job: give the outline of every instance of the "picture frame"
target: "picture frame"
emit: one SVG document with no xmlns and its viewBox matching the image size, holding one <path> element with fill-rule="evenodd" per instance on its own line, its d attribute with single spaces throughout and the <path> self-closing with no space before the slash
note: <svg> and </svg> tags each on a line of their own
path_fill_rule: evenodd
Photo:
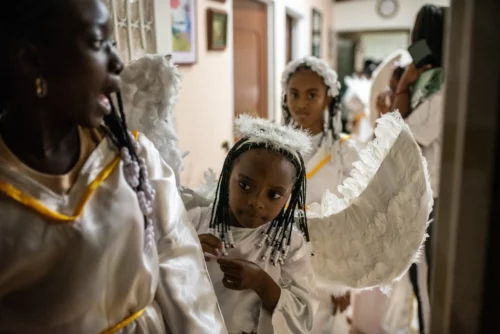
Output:
<svg viewBox="0 0 500 334">
<path fill-rule="evenodd" d="M 181 65 L 190 65 L 196 63 L 198 54 L 197 37 L 196 1 L 197 0 L 170 0 L 171 13 L 172 55 L 174 63 Z"/>
<path fill-rule="evenodd" d="M 225 50 L 227 46 L 228 26 L 228 13 L 223 10 L 208 8 L 207 11 L 207 49 L 211 51 L 218 51 Z"/>
<path fill-rule="evenodd" d="M 321 50 L 322 32 L 323 22 L 322 13 L 316 9 L 312 8 L 311 25 L 311 55 L 320 58 L 321 56 Z"/>
</svg>

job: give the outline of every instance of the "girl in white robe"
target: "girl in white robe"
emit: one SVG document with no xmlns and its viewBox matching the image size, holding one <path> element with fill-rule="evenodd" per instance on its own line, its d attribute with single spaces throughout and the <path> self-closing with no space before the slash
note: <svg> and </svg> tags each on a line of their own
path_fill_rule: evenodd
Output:
<svg viewBox="0 0 500 334">
<path fill-rule="evenodd" d="M 286 169 L 287 161 L 280 160 L 268 152 L 295 143 L 299 135 L 288 136 L 277 124 L 265 125 L 264 129 L 275 128 L 275 132 L 263 130 L 263 120 L 257 128 L 247 126 L 251 134 L 232 149 L 225 163 L 221 178 L 217 181 L 214 174 L 207 174 L 207 184 L 199 188 L 205 194 L 215 194 L 214 209 L 207 208 L 202 201 L 199 207 L 189 212 L 199 233 L 203 247 L 209 259 L 222 254 L 217 263 L 210 261 L 209 268 L 230 333 L 256 332 L 261 333 L 307 333 L 311 327 L 312 293 L 306 293 L 308 287 L 317 282 L 340 291 L 351 289 L 370 289 L 380 286 L 386 287 L 401 277 L 418 257 L 418 250 L 424 241 L 428 215 L 432 206 L 432 193 L 424 160 L 415 141 L 398 113 L 383 115 L 375 131 L 377 139 L 361 152 L 361 160 L 356 163 L 352 176 L 345 180 L 340 190 L 341 198 L 327 192 L 321 204 L 313 203 L 306 209 L 308 228 L 301 210 L 296 212 L 307 243 L 309 234 L 315 255 L 311 258 L 315 277 L 307 270 L 310 266 L 304 254 L 304 240 L 293 233 L 288 248 L 276 253 L 270 247 L 259 248 L 260 244 L 269 238 L 258 231 L 270 232 L 262 227 L 286 202 L 280 202 L 272 215 L 265 204 L 266 197 L 280 199 L 278 186 L 293 178 Z M 269 304 L 273 289 L 261 287 L 260 282 L 278 280 L 282 294 Z M 291 207 L 303 208 L 304 197 L 297 202 L 292 195 L 285 210 L 289 218 Z M 262 261 L 261 254 L 282 266 L 276 268 Z M 257 206 L 268 213 L 258 214 Z M 247 290 L 243 292 L 229 291 L 241 289 Z M 279 246 L 287 243 L 270 244 Z M 247 196 L 241 199 L 243 191 Z"/>
<path fill-rule="evenodd" d="M 285 124 L 291 124 L 299 126 L 312 134 L 313 148 L 312 153 L 304 156 L 307 172 L 307 204 L 320 203 L 326 191 L 339 195 L 338 188 L 349 175 L 353 167 L 353 163 L 359 159 L 359 154 L 362 144 L 341 133 L 341 113 L 339 107 L 340 98 L 339 94 L 340 84 L 337 79 L 337 74 L 325 61 L 312 57 L 307 57 L 290 62 L 287 66 L 282 76 L 283 101 L 282 108 Z M 339 291 L 334 287 L 320 286 L 320 294 L 321 301 L 312 333 L 320 334 L 332 333 L 341 334 L 349 332 L 349 324 L 348 315 L 351 311 L 351 307 L 346 308 L 350 297 L 346 291 Z"/>
<path fill-rule="evenodd" d="M 142 134 L 129 135 L 123 111 L 114 108 L 110 94 L 117 91 L 122 64 L 110 39 L 109 15 L 104 4 L 98 0 L 64 2 L 21 0 L 0 5 L 1 70 L 7 77 L 2 78 L 0 132 L 0 211 L 2 215 L 0 227 L 0 332 L 5 333 L 206 333 L 227 333 L 203 259 L 201 248 L 194 230 L 189 222 L 177 190 L 174 173 L 162 160 L 158 152 Z"/>
<path fill-rule="evenodd" d="M 207 265 L 229 333 L 259 333 L 263 334 L 280 333 L 307 333 L 312 329 L 314 312 L 316 308 L 315 292 L 315 281 L 311 264 L 311 252 L 308 240 L 307 222 L 303 214 L 299 219 L 300 231 L 294 227 L 294 207 L 304 210 L 305 186 L 305 168 L 301 155 L 311 149 L 307 134 L 289 127 L 284 127 L 267 121 L 241 116 L 237 121 L 241 139 L 228 154 L 219 183 L 214 204 L 207 207 L 198 207 L 189 211 L 189 216 L 197 231 L 208 260 L 221 254 L 217 260 L 208 261 Z"/>
</svg>

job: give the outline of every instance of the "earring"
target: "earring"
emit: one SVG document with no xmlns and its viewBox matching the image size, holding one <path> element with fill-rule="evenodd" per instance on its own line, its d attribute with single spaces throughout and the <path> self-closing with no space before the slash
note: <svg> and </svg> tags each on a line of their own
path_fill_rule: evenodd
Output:
<svg viewBox="0 0 500 334">
<path fill-rule="evenodd" d="M 40 76 L 35 80 L 36 92 L 37 96 L 40 98 L 42 98 L 46 96 L 47 94 L 47 84 L 45 80 L 42 76 Z"/>
</svg>

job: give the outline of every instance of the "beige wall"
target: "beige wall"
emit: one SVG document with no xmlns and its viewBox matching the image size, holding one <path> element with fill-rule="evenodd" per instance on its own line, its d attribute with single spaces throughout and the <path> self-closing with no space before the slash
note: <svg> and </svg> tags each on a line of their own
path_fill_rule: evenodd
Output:
<svg viewBox="0 0 500 334">
<path fill-rule="evenodd" d="M 232 128 L 233 116 L 233 69 L 232 46 L 232 28 L 229 29 L 228 46 L 225 51 L 207 51 L 206 42 L 206 11 L 207 7 L 227 10 L 231 15 L 232 0 L 228 0 L 223 4 L 210 0 L 197 0 L 198 61 L 195 65 L 180 67 L 184 79 L 176 111 L 177 129 L 180 139 L 181 149 L 191 152 L 185 160 L 185 169 L 181 176 L 181 180 L 184 185 L 192 187 L 197 185 L 202 179 L 203 172 L 208 168 L 212 168 L 219 172 L 225 156 L 225 152 L 220 146 L 226 139 L 232 142 L 233 134 Z M 274 0 L 270 6 L 270 44 L 274 51 L 270 53 L 269 73 L 271 106 L 270 118 L 280 120 L 280 98 L 281 92 L 280 77 L 285 65 L 285 41 L 286 11 L 290 12 L 297 17 L 297 25 L 295 31 L 295 40 L 294 57 L 309 55 L 311 51 L 311 12 L 313 7 L 323 12 L 323 30 L 322 53 L 324 58 L 328 58 L 328 32 L 332 24 L 333 8 L 333 0 Z M 232 27 L 232 19 L 230 14 L 230 27 Z"/>
<path fill-rule="evenodd" d="M 183 151 L 191 151 L 185 160 L 184 171 L 181 176 L 183 184 L 189 186 L 196 186 L 202 179 L 203 172 L 210 167 L 219 170 L 225 156 L 225 152 L 221 147 L 221 142 L 232 139 L 233 99 L 232 54 L 232 37 L 228 41 L 228 48 L 224 51 L 207 51 L 206 28 L 206 8 L 211 7 L 230 11 L 233 3 L 229 0 L 224 4 L 208 0 L 197 0 L 198 62 L 191 66 L 183 66 L 179 68 L 183 76 L 183 82 L 176 111 L 177 130 L 180 140 L 180 146 Z"/>
</svg>

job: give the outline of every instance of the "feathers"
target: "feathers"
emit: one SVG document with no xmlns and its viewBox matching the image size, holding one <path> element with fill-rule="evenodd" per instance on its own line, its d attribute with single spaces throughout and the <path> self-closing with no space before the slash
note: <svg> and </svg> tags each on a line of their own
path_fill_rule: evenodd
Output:
<svg viewBox="0 0 500 334">
<path fill-rule="evenodd" d="M 325 194 L 322 204 L 310 205 L 308 213 L 311 241 L 316 255 L 313 259 L 313 265 L 318 278 L 327 285 L 342 286 L 357 289 L 368 289 L 378 286 L 385 287 L 401 277 L 418 258 L 419 251 L 426 237 L 427 220 L 432 208 L 433 200 L 426 163 L 408 127 L 397 111 L 386 115 L 377 121 L 376 137 L 360 154 L 361 160 L 355 163 L 351 175 L 339 188 L 342 198 L 329 193 Z"/>
<path fill-rule="evenodd" d="M 285 150 L 294 154 L 299 153 L 303 156 L 309 154 L 312 149 L 310 136 L 306 132 L 290 126 L 285 126 L 273 123 L 271 121 L 263 119 L 255 118 L 245 115 L 240 115 L 235 122 L 237 133 L 239 137 L 246 137 L 250 138 L 250 141 L 257 143 L 264 143 L 270 148 L 274 150 Z"/>
<path fill-rule="evenodd" d="M 179 185 L 179 175 L 182 170 L 182 164 L 185 154 L 180 151 L 177 146 L 178 138 L 174 126 L 174 108 L 177 100 L 181 82 L 181 76 L 169 56 L 157 55 L 147 55 L 133 62 L 126 67 L 121 75 L 122 79 L 121 91 L 129 128 L 143 133 L 153 143 L 163 159 L 174 171 Z"/>
</svg>

